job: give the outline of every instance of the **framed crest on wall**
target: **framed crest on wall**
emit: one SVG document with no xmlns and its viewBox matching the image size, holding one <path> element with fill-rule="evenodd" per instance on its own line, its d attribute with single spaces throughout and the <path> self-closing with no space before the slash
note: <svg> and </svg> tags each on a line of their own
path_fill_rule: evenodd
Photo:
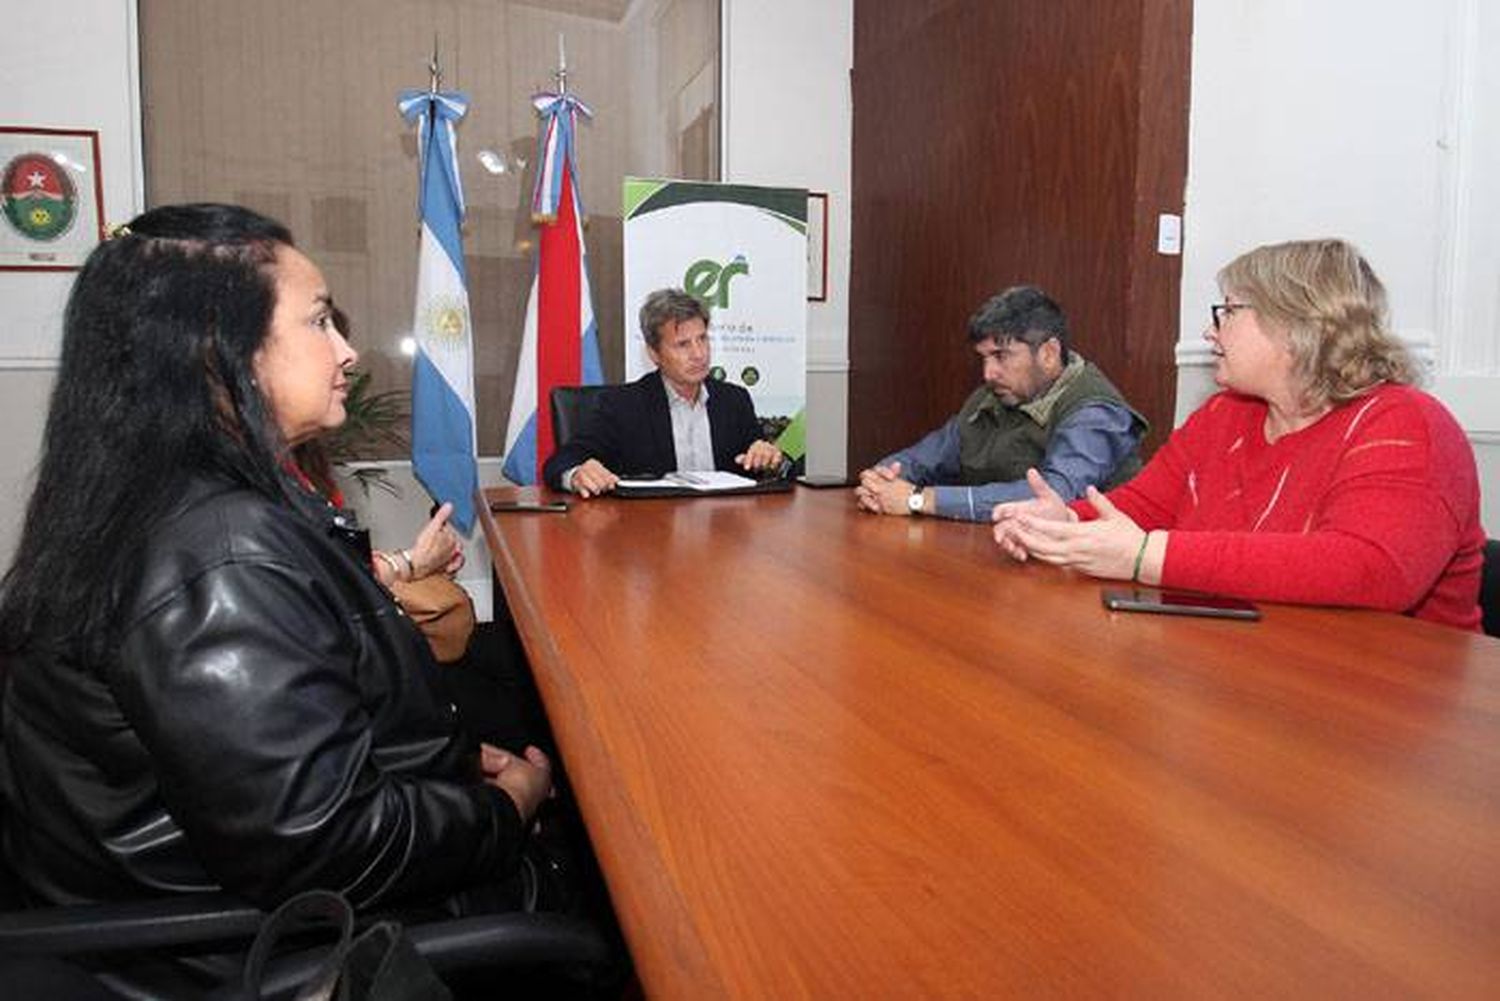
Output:
<svg viewBox="0 0 1500 1001">
<path fill-rule="evenodd" d="M 103 212 L 98 131 L 0 126 L 0 270 L 77 270 L 103 236 Z"/>
</svg>

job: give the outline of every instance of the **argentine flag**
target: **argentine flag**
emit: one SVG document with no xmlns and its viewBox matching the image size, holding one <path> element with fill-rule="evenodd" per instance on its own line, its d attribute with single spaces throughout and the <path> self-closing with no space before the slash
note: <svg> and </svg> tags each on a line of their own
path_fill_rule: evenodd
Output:
<svg viewBox="0 0 1500 1001">
<path fill-rule="evenodd" d="M 465 212 L 452 125 L 466 114 L 468 98 L 456 92 L 406 91 L 397 105 L 407 122 L 417 121 L 419 131 L 421 233 L 413 334 L 416 346 L 412 390 L 412 457 L 414 474 L 436 501 L 453 503 L 452 523 L 467 536 L 476 517 L 477 475 L 471 328 L 460 226 Z"/>
<path fill-rule="evenodd" d="M 565 92 L 537 94 L 532 100 L 541 120 L 532 214 L 540 229 L 536 270 L 529 296 L 507 434 L 504 474 L 512 483 L 533 484 L 540 479 L 540 466 L 555 448 L 548 399 L 554 385 L 600 384 L 603 378 L 582 227 L 582 214 L 577 193 L 574 147 L 577 116 L 592 114 L 582 102 Z"/>
</svg>

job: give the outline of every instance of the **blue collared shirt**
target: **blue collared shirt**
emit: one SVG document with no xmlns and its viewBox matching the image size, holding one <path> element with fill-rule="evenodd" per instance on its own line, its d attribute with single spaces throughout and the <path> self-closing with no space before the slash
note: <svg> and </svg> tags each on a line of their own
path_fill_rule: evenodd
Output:
<svg viewBox="0 0 1500 1001">
<path fill-rule="evenodd" d="M 1136 447 L 1138 441 L 1131 412 L 1122 404 L 1101 401 L 1081 407 L 1056 426 L 1037 471 L 1066 502 L 1082 496 L 1086 487 L 1104 482 L 1123 459 Z M 988 522 L 995 504 L 1032 498 L 1032 493 L 1025 479 L 972 486 L 951 486 L 960 476 L 959 431 L 956 416 L 914 444 L 881 460 L 880 465 L 901 462 L 900 476 L 918 487 L 933 487 L 936 516 L 962 520 Z"/>
</svg>

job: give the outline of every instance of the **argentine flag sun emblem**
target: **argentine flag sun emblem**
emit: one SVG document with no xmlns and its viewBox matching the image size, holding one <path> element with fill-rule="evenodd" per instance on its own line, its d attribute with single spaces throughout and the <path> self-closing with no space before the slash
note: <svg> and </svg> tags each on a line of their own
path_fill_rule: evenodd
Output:
<svg viewBox="0 0 1500 1001">
<path fill-rule="evenodd" d="M 468 351 L 469 328 L 467 302 L 456 296 L 438 295 L 423 304 L 423 329 L 428 344 L 439 349 Z"/>
</svg>

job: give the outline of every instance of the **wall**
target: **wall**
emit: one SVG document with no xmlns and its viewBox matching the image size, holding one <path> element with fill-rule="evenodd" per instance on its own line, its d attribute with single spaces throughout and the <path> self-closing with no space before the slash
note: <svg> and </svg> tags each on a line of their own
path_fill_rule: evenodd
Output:
<svg viewBox="0 0 1500 1001">
<path fill-rule="evenodd" d="M 65 4 L 27 4 L 24 20 L 12 10 L 11 25 L 25 23 L 25 29 L 0 32 L 0 123 L 100 131 L 105 220 L 118 223 L 138 213 L 143 202 L 140 165 L 140 139 L 135 80 L 135 0 L 72 0 Z M 74 276 L 68 272 L 0 272 L 0 426 L 6 430 L 0 437 L 0 564 L 8 567 L 30 492 L 60 340 L 61 311 Z"/>
<path fill-rule="evenodd" d="M 723 129 L 723 180 L 742 183 L 799 186 L 828 193 L 828 301 L 808 303 L 808 472 L 845 473 L 848 363 L 851 111 L 849 73 L 852 64 L 853 0 L 723 0 L 723 77 L 721 101 Z"/>
<path fill-rule="evenodd" d="M 1500 10 L 1479 0 L 1436 0 L 1426 6 L 1397 1 L 1216 0 L 1195 5 L 1177 412 L 1179 422 L 1212 390 L 1211 361 L 1202 337 L 1209 302 L 1219 299 L 1213 275 L 1228 260 L 1259 243 L 1334 234 L 1351 239 L 1366 253 L 1391 292 L 1394 326 L 1433 370 L 1429 386 L 1456 414 L 1474 442 L 1484 488 L 1484 524 L 1500 531 L 1500 337 L 1495 290 L 1500 276 L 1500 68 L 1481 56 L 1500 42 Z"/>
</svg>

